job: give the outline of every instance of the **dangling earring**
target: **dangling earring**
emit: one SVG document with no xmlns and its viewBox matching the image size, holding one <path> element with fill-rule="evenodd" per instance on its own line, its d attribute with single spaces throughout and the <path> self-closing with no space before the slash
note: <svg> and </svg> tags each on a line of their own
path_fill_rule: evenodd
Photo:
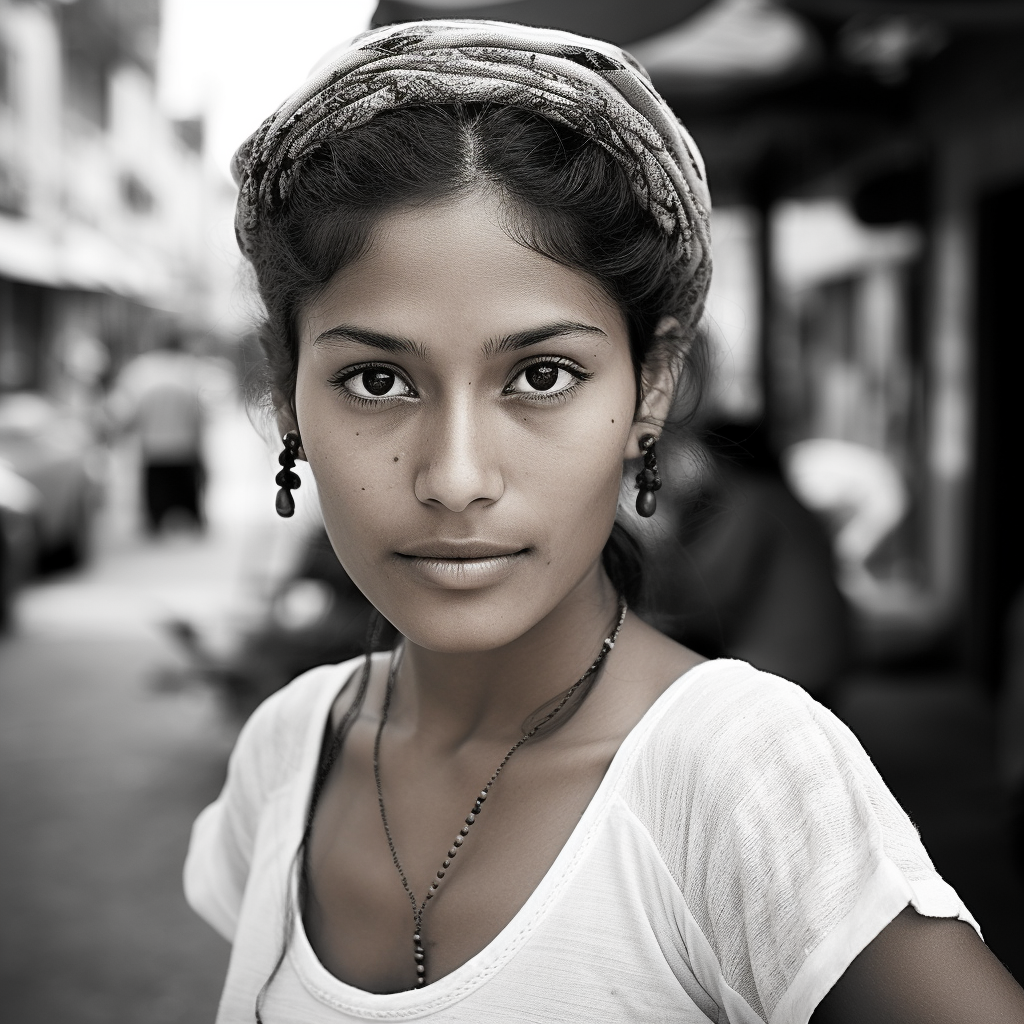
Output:
<svg viewBox="0 0 1024 1024">
<path fill-rule="evenodd" d="M 657 460 L 655 448 L 656 438 L 652 435 L 647 434 L 642 436 L 639 441 L 639 447 L 643 453 L 644 467 L 635 477 L 639 491 L 636 501 L 636 509 L 639 515 L 646 518 L 652 517 L 656 509 L 656 499 L 655 492 L 661 488 L 662 484 L 658 471 Z"/>
<path fill-rule="evenodd" d="M 292 469 L 296 463 L 296 459 L 301 443 L 299 435 L 292 430 L 283 435 L 284 450 L 280 453 L 278 461 L 283 468 L 275 477 L 275 481 L 280 487 L 275 502 L 277 514 L 284 518 L 289 518 L 294 514 L 295 506 L 291 491 L 300 487 L 301 479 Z"/>
</svg>

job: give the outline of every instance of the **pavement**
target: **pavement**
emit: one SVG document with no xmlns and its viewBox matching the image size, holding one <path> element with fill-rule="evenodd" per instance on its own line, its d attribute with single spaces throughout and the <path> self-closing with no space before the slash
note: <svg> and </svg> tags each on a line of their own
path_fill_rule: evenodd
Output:
<svg viewBox="0 0 1024 1024">
<path fill-rule="evenodd" d="M 152 668 L 165 653 L 158 640 L 79 636 L 45 637 L 21 637 L 0 647 L 3 711 L 0 729 L 0 803 L 3 839 L 0 861 L 0 1002 L 4 1019 L 21 1024 L 167 1024 L 213 1020 L 228 955 L 228 945 L 190 912 L 181 894 L 180 876 L 191 820 L 219 791 L 231 738 L 209 693 L 158 693 L 148 682 Z"/>
<path fill-rule="evenodd" d="M 162 624 L 177 617 L 191 620 L 215 643 L 251 612 L 303 529 L 302 517 L 285 524 L 273 514 L 275 459 L 262 445 L 241 411 L 228 405 L 214 420 L 209 441 L 208 529 L 203 533 L 181 529 L 153 540 L 141 536 L 136 497 L 137 468 L 130 448 L 118 449 L 111 460 L 107 504 L 98 519 L 95 554 L 85 569 L 36 581 L 19 595 L 13 630 L 0 643 L 0 1019 L 21 1024 L 192 1024 L 213 1020 L 227 965 L 229 946 L 188 908 L 181 892 L 181 871 L 192 820 L 218 793 L 239 723 L 226 713 L 214 692 L 202 684 L 181 685 L 187 663 Z"/>
<path fill-rule="evenodd" d="M 36 582 L 20 596 L 15 631 L 0 642 L 0 1017 L 15 1024 L 187 1024 L 213 1020 L 228 957 L 228 945 L 190 911 L 182 897 L 180 877 L 191 821 L 217 793 L 237 726 L 207 686 L 179 685 L 185 662 L 161 624 L 172 617 L 190 618 L 211 635 L 228 635 L 283 563 L 301 527 L 273 518 L 273 461 L 238 412 L 227 411 L 213 430 L 209 529 L 203 534 L 182 531 L 153 541 L 141 538 L 136 519 L 130 453 L 120 453 L 111 471 L 111 497 L 99 526 L 96 556 L 86 570 Z M 1007 808 L 995 764 L 996 716 L 980 689 L 961 677 L 862 675 L 851 679 L 834 703 L 837 711 L 852 727 L 919 828 L 937 866 L 975 913 L 994 952 L 1024 980 L 1024 946 L 1016 923 L 1024 916 L 1024 887 L 1007 845 Z"/>
</svg>

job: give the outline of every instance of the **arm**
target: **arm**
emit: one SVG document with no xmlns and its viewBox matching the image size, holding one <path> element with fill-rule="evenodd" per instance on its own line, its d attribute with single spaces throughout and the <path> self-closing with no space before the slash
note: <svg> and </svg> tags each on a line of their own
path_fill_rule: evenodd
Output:
<svg viewBox="0 0 1024 1024">
<path fill-rule="evenodd" d="M 810 1024 L 1003 1024 L 1024 1023 L 1024 991 L 969 925 L 956 919 L 924 917 L 908 906 L 856 957 L 813 1014 Z"/>
<path fill-rule="evenodd" d="M 193 826 L 184 868 L 184 885 L 186 900 L 192 908 L 223 936 L 232 942 L 242 903 L 260 817 L 265 799 L 268 763 L 273 764 L 272 752 L 282 745 L 276 724 L 277 712 L 281 705 L 283 691 L 279 691 L 260 706 L 243 726 L 230 758 L 225 783 L 218 798 L 201 812 Z"/>
</svg>

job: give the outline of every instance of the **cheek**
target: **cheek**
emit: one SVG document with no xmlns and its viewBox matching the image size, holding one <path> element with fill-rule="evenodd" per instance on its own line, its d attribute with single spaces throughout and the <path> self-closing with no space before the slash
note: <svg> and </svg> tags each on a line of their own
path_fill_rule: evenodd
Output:
<svg viewBox="0 0 1024 1024">
<path fill-rule="evenodd" d="M 385 466 L 375 444 L 362 444 L 363 431 L 356 437 L 354 429 L 319 438 L 307 455 L 317 484 L 323 520 L 331 545 L 342 566 L 355 584 L 377 608 L 390 610 L 391 572 L 390 558 L 395 547 L 396 538 L 408 533 L 402 526 L 410 521 L 408 498 L 402 498 L 410 489 L 403 485 L 398 468 L 387 458 Z"/>
<path fill-rule="evenodd" d="M 304 451 L 316 482 L 323 518 L 335 550 L 350 574 L 358 570 L 359 552 L 373 547 L 373 539 L 380 532 L 382 499 L 379 484 L 382 477 L 392 476 L 382 464 L 383 456 L 356 418 L 340 415 L 339 397 L 329 388 L 323 387 L 307 365 L 300 362 L 295 401 L 298 424 Z M 362 543 L 351 541 L 362 538 Z"/>
<path fill-rule="evenodd" d="M 533 478 L 532 497 L 553 530 L 568 538 L 567 550 L 573 550 L 578 558 L 593 557 L 594 549 L 600 552 L 614 522 L 623 469 L 623 456 L 632 423 L 633 392 L 621 393 L 621 389 L 610 389 L 585 406 L 554 435 L 538 446 L 541 453 Z"/>
</svg>

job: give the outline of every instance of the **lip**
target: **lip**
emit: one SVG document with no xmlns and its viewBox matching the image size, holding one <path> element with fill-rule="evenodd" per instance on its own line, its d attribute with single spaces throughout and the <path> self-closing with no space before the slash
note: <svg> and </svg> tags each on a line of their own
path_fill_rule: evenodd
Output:
<svg viewBox="0 0 1024 1024">
<path fill-rule="evenodd" d="M 517 548 L 509 544 L 474 540 L 433 541 L 414 544 L 397 553 L 399 564 L 428 584 L 442 589 L 459 590 L 475 589 L 500 583 L 514 571 L 516 563 L 528 554 L 528 548 Z"/>
<path fill-rule="evenodd" d="M 526 548 L 513 543 L 480 539 L 436 539 L 408 544 L 397 552 L 401 557 L 407 558 L 437 560 L 472 560 L 501 558 L 523 553 Z"/>
</svg>

